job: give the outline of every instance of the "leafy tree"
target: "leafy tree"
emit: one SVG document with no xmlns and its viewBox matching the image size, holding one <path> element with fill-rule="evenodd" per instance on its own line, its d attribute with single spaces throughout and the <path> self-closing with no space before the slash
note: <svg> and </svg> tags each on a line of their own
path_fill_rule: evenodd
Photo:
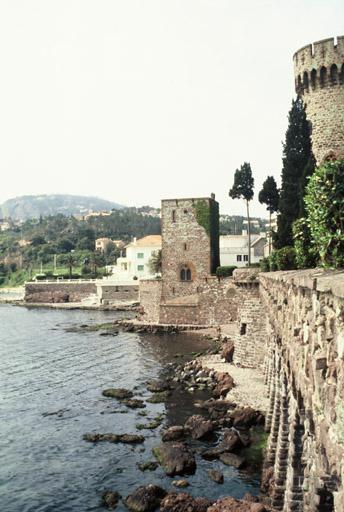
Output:
<svg viewBox="0 0 344 512">
<path fill-rule="evenodd" d="M 158 251 L 154 251 L 148 263 L 149 271 L 150 269 L 151 274 L 155 275 L 157 274 L 161 274 L 162 268 L 162 252 L 163 251 L 159 250 Z"/>
<path fill-rule="evenodd" d="M 269 255 L 271 252 L 271 241 L 272 237 L 271 218 L 272 213 L 277 212 L 278 208 L 279 200 L 279 191 L 275 180 L 272 176 L 268 176 L 263 185 L 258 197 L 260 203 L 267 205 L 267 209 L 269 212 Z"/>
<path fill-rule="evenodd" d="M 69 278 L 72 279 L 73 273 L 73 268 L 77 265 L 77 261 L 74 255 L 75 254 L 70 253 L 61 256 L 60 261 L 63 264 L 67 265 L 69 270 Z"/>
<path fill-rule="evenodd" d="M 292 223 L 302 215 L 300 204 L 301 205 L 303 201 L 303 191 L 307 175 L 311 170 L 311 163 L 313 160 L 311 145 L 311 128 L 306 116 L 306 112 L 302 99 L 298 97 L 296 100 L 293 100 L 291 109 L 289 113 L 289 122 L 285 142 L 283 146 L 283 156 L 282 183 L 279 203 L 278 230 L 276 240 L 276 247 L 279 248 L 292 245 L 293 241 L 292 230 Z"/>
<path fill-rule="evenodd" d="M 57 244 L 57 248 L 59 251 L 64 253 L 69 252 L 74 249 L 75 245 L 74 244 L 71 240 L 63 238 L 64 239 L 60 239 Z"/>
<path fill-rule="evenodd" d="M 94 250 L 95 243 L 94 242 L 92 239 L 85 237 L 83 237 L 77 241 L 76 248 L 78 250 L 90 250 L 90 251 Z"/>
<path fill-rule="evenodd" d="M 234 199 L 241 198 L 245 200 L 246 204 L 247 213 L 248 231 L 248 264 L 250 267 L 251 261 L 251 232 L 250 223 L 249 202 L 252 200 L 254 193 L 253 189 L 254 185 L 254 181 L 250 164 L 245 162 L 240 168 L 241 169 L 236 169 L 234 177 L 234 183 L 232 187 L 229 192 L 229 196 Z"/>
<path fill-rule="evenodd" d="M 340 267 L 344 267 L 344 182 L 343 178 L 344 174 L 344 160 L 333 162 L 327 162 L 317 169 L 311 177 L 306 189 L 305 203 L 312 244 L 316 252 L 320 255 L 320 259 L 323 266 L 336 268 Z"/>
<path fill-rule="evenodd" d="M 47 244 L 46 243 L 46 241 L 44 237 L 39 235 L 35 236 L 31 239 L 31 245 L 34 247 L 41 245 Z"/>
</svg>

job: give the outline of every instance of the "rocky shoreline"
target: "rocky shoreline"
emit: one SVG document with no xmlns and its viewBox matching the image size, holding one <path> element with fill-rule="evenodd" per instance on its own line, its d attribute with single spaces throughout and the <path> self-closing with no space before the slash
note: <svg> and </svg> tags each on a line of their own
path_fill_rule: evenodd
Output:
<svg viewBox="0 0 344 512">
<path fill-rule="evenodd" d="M 193 414 L 181 425 L 172 425 L 162 430 L 160 443 L 152 449 L 153 460 L 148 460 L 138 466 L 141 471 L 153 471 L 160 466 L 168 477 L 184 477 L 171 482 L 173 486 L 179 488 L 187 487 L 189 483 L 187 477 L 197 472 L 196 454 L 206 461 L 218 461 L 224 466 L 228 465 L 238 469 L 249 468 L 249 461 L 246 456 L 247 451 L 254 442 L 254 429 L 262 429 L 265 420 L 263 411 L 233 401 L 228 398 L 230 393 L 236 386 L 236 382 L 228 372 L 208 368 L 205 363 L 209 362 L 209 355 L 198 357 L 182 365 L 172 364 L 169 372 L 157 380 L 148 382 L 146 388 L 152 395 L 146 402 L 157 403 L 165 401 L 171 392 L 178 387 L 189 393 L 199 390 L 211 391 L 212 398 L 198 404 L 200 414 Z M 103 504 L 110 509 L 115 509 L 120 501 L 132 512 L 151 512 L 158 509 L 163 512 L 266 512 L 272 510 L 265 495 L 257 497 L 246 495 L 241 501 L 230 497 L 213 500 L 203 497 L 193 497 L 189 493 L 172 491 L 156 485 L 151 484 L 136 488 L 127 497 L 121 497 L 117 489 L 109 489 L 102 495 Z M 119 388 L 103 389 L 102 396 L 118 401 L 125 407 L 142 409 L 146 407 L 145 401 L 135 397 L 135 391 Z M 89 433 L 84 435 L 84 440 L 95 444 L 101 441 L 113 443 L 144 443 L 144 436 L 131 433 L 127 434 L 105 433 Z M 129 321 L 119 321 L 113 326 L 124 330 L 140 332 L 141 327 Z M 222 472 L 211 468 L 208 472 L 208 477 L 220 486 L 224 483 L 224 476 Z M 149 423 L 141 425 L 142 429 L 154 429 L 162 423 L 161 418 Z M 222 347 L 222 353 L 227 359 L 231 359 L 233 352 L 229 344 Z M 200 441 L 208 446 L 200 450 L 194 443 Z M 145 332 L 154 333 L 153 329 Z M 140 415 L 145 416 L 144 409 Z"/>
</svg>

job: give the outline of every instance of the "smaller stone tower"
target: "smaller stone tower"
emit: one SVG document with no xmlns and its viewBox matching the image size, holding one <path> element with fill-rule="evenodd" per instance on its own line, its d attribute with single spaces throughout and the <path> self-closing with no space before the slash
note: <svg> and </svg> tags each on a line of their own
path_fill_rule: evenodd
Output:
<svg viewBox="0 0 344 512">
<path fill-rule="evenodd" d="M 210 198 L 172 199 L 162 201 L 162 275 L 163 279 L 162 300 L 166 301 L 177 297 L 185 297 L 198 293 L 200 285 L 204 283 L 207 278 L 214 274 L 219 264 L 219 207 L 213 194 Z"/>
<path fill-rule="evenodd" d="M 344 36 L 339 36 L 336 45 L 333 38 L 326 39 L 306 46 L 297 51 L 294 56 L 295 85 L 297 94 L 303 98 L 307 108 L 307 116 L 312 126 L 312 142 L 313 152 L 318 165 L 327 160 L 344 159 Z"/>
</svg>

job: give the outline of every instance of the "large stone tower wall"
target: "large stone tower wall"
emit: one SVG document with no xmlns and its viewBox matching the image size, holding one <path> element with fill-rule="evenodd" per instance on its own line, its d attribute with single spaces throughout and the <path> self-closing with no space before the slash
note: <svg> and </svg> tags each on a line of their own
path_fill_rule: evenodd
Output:
<svg viewBox="0 0 344 512">
<path fill-rule="evenodd" d="M 294 56 L 295 85 L 297 93 L 302 96 L 307 108 L 307 116 L 312 125 L 312 139 L 313 153 L 319 166 L 323 161 L 344 158 L 344 36 L 339 36 L 336 45 L 333 38 L 322 40 L 306 46 L 297 51 Z"/>
<path fill-rule="evenodd" d="M 162 201 L 162 265 L 163 287 L 163 300 L 168 300 L 176 297 L 187 296 L 198 293 L 199 287 L 216 269 L 219 264 L 219 230 L 218 203 L 212 198 L 196 198 L 192 199 L 174 199 Z M 182 281 L 180 276 L 182 267 L 188 267 L 191 272 L 191 279 L 187 281 Z"/>
</svg>

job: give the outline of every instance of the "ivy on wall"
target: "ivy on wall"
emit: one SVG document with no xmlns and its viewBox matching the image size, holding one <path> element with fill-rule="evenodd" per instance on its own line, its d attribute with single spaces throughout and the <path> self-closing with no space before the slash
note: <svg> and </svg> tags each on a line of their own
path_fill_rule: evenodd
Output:
<svg viewBox="0 0 344 512">
<path fill-rule="evenodd" d="M 194 207 L 196 219 L 198 224 L 204 228 L 208 236 L 210 236 L 211 230 L 211 209 L 209 203 L 205 200 L 199 200 L 193 205 Z"/>
<path fill-rule="evenodd" d="M 211 250 L 212 255 L 211 260 L 211 273 L 215 274 L 216 270 L 220 263 L 219 256 L 219 206 L 217 202 L 213 200 L 209 202 L 201 199 L 197 201 L 193 204 L 197 223 L 204 228 L 210 240 Z"/>
</svg>

